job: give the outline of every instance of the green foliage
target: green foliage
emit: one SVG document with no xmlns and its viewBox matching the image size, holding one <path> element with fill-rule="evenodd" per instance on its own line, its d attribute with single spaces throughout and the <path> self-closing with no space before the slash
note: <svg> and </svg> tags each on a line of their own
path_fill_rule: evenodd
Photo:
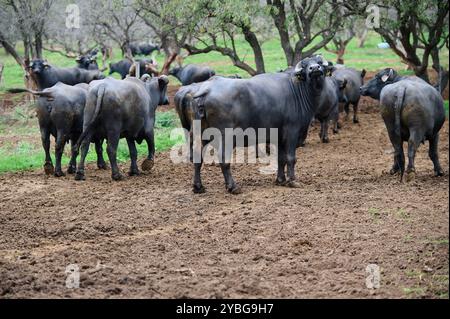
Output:
<svg viewBox="0 0 450 319">
<path fill-rule="evenodd" d="M 0 172 L 7 172 L 27 170 L 41 168 L 44 162 L 45 154 L 40 144 L 32 143 L 25 141 L 20 141 L 15 147 L 10 144 L 0 147 Z M 167 112 L 158 112 L 156 118 L 155 137 L 156 151 L 161 152 L 169 149 L 173 146 L 184 142 L 183 137 L 171 138 L 171 131 L 178 126 L 177 115 L 172 111 Z M 119 162 L 125 162 L 129 161 L 129 153 L 126 141 L 122 139 L 119 144 L 117 152 L 117 158 Z M 148 153 L 147 145 L 144 141 L 141 145 L 137 145 L 138 153 L 140 157 L 145 157 Z M 70 148 L 67 144 L 61 163 L 65 166 L 68 164 L 70 157 Z M 87 157 L 87 162 L 96 162 L 96 155 L 92 144 Z M 22 133 L 28 133 L 35 136 L 39 134 L 38 130 L 34 127 L 27 126 Z M 5 130 L 4 125 L 0 125 L 0 133 Z M 104 149 L 104 159 L 108 158 Z M 54 153 L 52 149 L 52 158 L 54 162 Z M 52 138 L 52 148 L 54 146 Z"/>
</svg>

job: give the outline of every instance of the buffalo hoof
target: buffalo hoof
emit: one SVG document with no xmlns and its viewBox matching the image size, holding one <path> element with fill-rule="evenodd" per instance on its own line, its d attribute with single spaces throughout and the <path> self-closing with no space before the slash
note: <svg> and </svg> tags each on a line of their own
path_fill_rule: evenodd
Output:
<svg viewBox="0 0 450 319">
<path fill-rule="evenodd" d="M 55 171 L 54 176 L 57 177 L 64 177 L 65 175 L 65 173 L 61 171 Z"/>
<path fill-rule="evenodd" d="M 237 185 L 236 185 L 232 186 L 233 187 L 227 189 L 229 193 L 233 195 L 237 195 L 242 194 L 242 188 Z"/>
<path fill-rule="evenodd" d="M 294 181 L 288 181 L 286 184 L 287 187 L 292 188 L 301 188 L 301 186 L 298 182 Z"/>
<path fill-rule="evenodd" d="M 71 175 L 76 173 L 76 168 L 73 166 L 69 166 L 67 170 L 67 173 Z"/>
<path fill-rule="evenodd" d="M 330 142 L 328 137 L 324 137 L 326 138 L 322 138 L 322 143 L 325 143 L 326 144 Z"/>
<path fill-rule="evenodd" d="M 414 181 L 416 177 L 416 173 L 415 170 L 408 170 L 406 173 L 405 179 L 407 183 L 412 182 Z"/>
<path fill-rule="evenodd" d="M 444 172 L 441 170 L 439 170 L 435 172 L 435 177 L 440 177 L 444 176 Z"/>
<path fill-rule="evenodd" d="M 135 169 L 137 170 L 130 170 L 128 173 L 128 174 L 130 177 L 133 176 L 139 176 L 140 174 L 139 170 Z"/>
<path fill-rule="evenodd" d="M 75 175 L 75 180 L 78 181 L 84 181 L 86 179 L 84 173 L 78 172 Z"/>
<path fill-rule="evenodd" d="M 118 174 L 113 174 L 112 177 L 113 180 L 116 181 L 122 181 L 124 178 L 122 174 L 120 173 L 116 173 Z"/>
<path fill-rule="evenodd" d="M 357 119 L 353 119 L 353 123 L 355 124 L 359 124 L 359 120 Z"/>
<path fill-rule="evenodd" d="M 275 185 L 280 186 L 286 186 L 287 181 L 285 179 L 283 180 L 278 179 L 275 181 Z"/>
<path fill-rule="evenodd" d="M 145 171 L 151 171 L 154 165 L 154 160 L 146 159 L 145 159 L 142 164 L 142 170 Z"/>
<path fill-rule="evenodd" d="M 99 170 L 107 170 L 108 168 L 106 163 L 104 162 L 102 163 L 98 163 L 97 166 Z"/>
<path fill-rule="evenodd" d="M 339 129 L 333 129 L 333 134 L 339 134 Z"/>
<path fill-rule="evenodd" d="M 206 192 L 206 190 L 204 186 L 202 185 L 193 185 L 193 192 L 196 194 L 202 194 Z"/>
<path fill-rule="evenodd" d="M 390 171 L 390 175 L 397 175 L 395 174 L 399 173 L 400 170 L 397 168 L 392 168 Z"/>
<path fill-rule="evenodd" d="M 339 121 L 337 124 L 337 129 L 342 129 L 342 125 Z"/>
<path fill-rule="evenodd" d="M 50 163 L 45 163 L 44 166 L 44 171 L 46 175 L 53 175 L 54 173 L 54 166 Z"/>
</svg>

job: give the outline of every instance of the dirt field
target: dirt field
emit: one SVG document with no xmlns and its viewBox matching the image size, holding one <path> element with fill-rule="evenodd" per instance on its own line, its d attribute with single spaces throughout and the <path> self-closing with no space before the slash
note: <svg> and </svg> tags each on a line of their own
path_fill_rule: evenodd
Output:
<svg viewBox="0 0 450 319">
<path fill-rule="evenodd" d="M 32 297 L 169 298 L 189 297 L 214 298 L 331 298 L 409 298 L 413 297 L 448 298 L 449 262 L 449 234 L 448 121 L 441 134 L 440 155 L 446 174 L 444 178 L 433 178 L 432 164 L 427 155 L 428 146 L 422 146 L 416 160 L 417 177 L 414 182 L 403 184 L 387 173 L 392 165 L 392 151 L 383 123 L 372 102 L 361 116 L 359 126 L 347 122 L 339 135 L 331 135 L 331 144 L 319 144 L 317 128 L 311 132 L 307 147 L 298 151 L 297 174 L 303 188 L 291 189 L 274 186 L 274 175 L 260 175 L 256 164 L 233 166 L 234 177 L 243 188 L 244 194 L 236 196 L 225 193 L 220 167 L 206 166 L 202 171 L 207 194 L 194 195 L 191 190 L 192 167 L 187 164 L 172 165 L 168 153 L 159 154 L 152 173 L 118 182 L 111 182 L 109 171 L 97 171 L 93 165 L 87 169 L 87 182 L 75 182 L 71 176 L 59 179 L 44 177 L 43 170 L 0 175 L 0 296 L 4 298 Z M 376 263 L 381 269 L 381 288 L 374 291 L 366 288 L 366 266 Z M 80 270 L 80 289 L 66 289 L 66 266 L 76 263 Z"/>
</svg>

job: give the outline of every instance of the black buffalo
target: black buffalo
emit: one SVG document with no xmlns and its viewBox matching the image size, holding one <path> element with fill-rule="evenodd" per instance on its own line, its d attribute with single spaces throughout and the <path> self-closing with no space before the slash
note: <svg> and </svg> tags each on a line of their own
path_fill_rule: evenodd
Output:
<svg viewBox="0 0 450 319">
<path fill-rule="evenodd" d="M 361 97 L 359 88 L 364 84 L 364 78 L 366 74 L 365 70 L 360 71 L 342 66 L 338 66 L 334 65 L 334 70 L 332 74 L 333 77 L 341 81 L 346 81 L 347 83 L 344 92 L 345 97 L 346 101 L 344 104 L 344 110 L 346 114 L 346 120 L 348 120 L 350 110 L 349 108 L 352 104 L 354 113 L 353 116 L 353 123 L 359 123 L 358 114 L 358 109 L 360 98 Z"/>
<path fill-rule="evenodd" d="M 337 124 L 339 113 L 339 102 L 346 103 L 346 98 L 344 94 L 345 89 L 347 84 L 347 79 L 341 80 L 331 77 L 326 77 L 323 89 L 318 100 L 318 105 L 315 116 L 320 123 L 321 127 L 319 135 L 322 142 L 327 143 L 329 142 L 328 131 L 329 122 L 333 120 L 334 126 L 334 131 L 337 132 Z"/>
<path fill-rule="evenodd" d="M 205 81 L 209 79 L 215 75 L 215 71 L 208 67 L 190 64 L 184 67 L 176 67 L 170 70 L 169 74 L 177 78 L 181 82 L 183 86 L 189 85 L 193 83 L 197 83 Z"/>
<path fill-rule="evenodd" d="M 70 141 L 72 148 L 71 157 L 68 169 L 69 174 L 75 173 L 76 169 L 76 156 L 75 145 L 82 132 L 83 126 L 83 114 L 85 106 L 88 84 L 79 84 L 71 86 L 58 82 L 57 84 L 42 91 L 35 91 L 24 89 L 14 89 L 8 90 L 13 93 L 28 92 L 40 97 L 38 98 L 36 110 L 39 124 L 42 142 L 45 153 L 45 160 L 44 169 L 47 175 L 53 174 L 57 177 L 64 176 L 61 166 L 61 160 L 65 144 Z M 97 164 L 100 169 L 106 169 L 106 164 L 103 158 L 102 147 L 102 140 L 94 138 L 97 155 Z M 56 141 L 55 150 L 55 161 L 56 167 L 53 166 L 52 160 L 50 154 L 50 135 L 54 136 Z"/>
<path fill-rule="evenodd" d="M 76 67 L 72 68 L 59 68 L 52 66 L 45 61 L 40 59 L 36 59 L 31 62 L 29 67 L 31 74 L 35 79 L 39 90 L 52 87 L 59 82 L 69 85 L 75 85 L 81 83 L 89 83 L 94 80 L 104 79 L 105 77 L 99 70 L 87 70 Z"/>
<path fill-rule="evenodd" d="M 77 66 L 77 67 L 88 70 L 97 70 L 99 69 L 96 59 L 97 61 L 97 55 L 99 51 L 98 49 L 95 49 L 90 52 L 84 55 L 81 55 L 76 58 Z"/>
<path fill-rule="evenodd" d="M 83 133 L 79 140 L 77 149 L 81 145 L 81 157 L 75 178 L 80 181 L 85 179 L 84 167 L 85 159 L 89 149 L 89 141 L 95 136 L 106 138 L 108 142 L 107 147 L 107 153 L 111 164 L 113 180 L 121 180 L 123 177 L 119 171 L 116 158 L 117 149 L 120 138 L 127 138 L 131 161 L 130 176 L 140 174 L 137 165 L 137 153 L 135 142 L 141 143 L 146 140 L 148 147 L 148 157 L 141 166 L 144 171 L 150 170 L 153 165 L 155 149 L 154 136 L 155 110 L 157 106 L 163 104 L 168 100 L 166 94 L 168 82 L 168 78 L 164 76 L 157 78 L 151 78 L 146 74 L 144 82 L 136 78 L 128 78 L 124 80 L 118 80 L 111 78 L 93 82 L 90 86 L 84 116 L 84 122 Z"/>
<path fill-rule="evenodd" d="M 109 74 L 118 73 L 120 74 L 122 79 L 125 79 L 130 72 L 131 66 L 132 68 L 133 62 L 128 59 L 124 59 L 120 61 L 109 65 Z M 151 74 L 151 70 L 153 70 L 147 67 L 150 65 L 154 62 L 150 59 L 137 59 L 136 62 L 139 62 L 141 75 L 146 74 L 152 75 Z"/>
<path fill-rule="evenodd" d="M 155 51 L 160 51 L 160 47 L 156 45 L 148 44 L 130 44 L 130 49 L 133 56 L 140 55 L 150 55 Z"/>
<path fill-rule="evenodd" d="M 433 163 L 436 177 L 444 174 L 439 162 L 438 151 L 439 132 L 445 121 L 444 103 L 442 97 L 436 89 L 418 77 L 400 77 L 394 69 L 385 69 L 379 73 L 361 89 L 361 95 L 368 96 L 380 101 L 381 113 L 387 129 L 390 139 L 395 150 L 394 163 L 391 174 L 401 173 L 402 179 L 405 171 L 405 158 L 403 148 L 403 142 L 408 140 L 408 154 L 407 181 L 415 178 L 415 167 L 414 162 L 416 152 L 420 144 L 429 141 L 429 156 Z"/>
<path fill-rule="evenodd" d="M 204 82 L 190 101 L 196 119 L 201 120 L 203 132 L 207 128 L 214 128 L 219 130 L 222 135 L 221 141 L 214 141 L 218 150 L 221 168 L 225 179 L 226 189 L 233 194 L 237 194 L 242 191 L 232 178 L 229 160 L 231 154 L 226 154 L 223 148 L 229 130 L 238 128 L 245 130 L 252 127 L 256 131 L 258 142 L 260 142 L 260 128 L 266 132 L 266 144 L 270 141 L 269 128 L 278 129 L 278 171 L 276 183 L 283 186 L 298 187 L 295 177 L 296 149 L 299 145 L 299 141 L 307 136 L 307 132 L 312 119 L 316 112 L 318 101 L 325 84 L 325 76 L 329 71 L 328 63 L 319 55 L 302 60 L 295 69 L 295 76 L 286 73 L 266 74 L 258 75 L 250 79 L 240 80 L 217 77 L 210 81 Z M 201 173 L 202 161 L 195 163 L 194 186 L 194 193 L 201 193 L 205 191 L 201 181 Z M 205 146 L 213 140 L 207 139 L 202 141 Z M 286 179 L 285 171 L 286 165 L 288 178 Z"/>
</svg>

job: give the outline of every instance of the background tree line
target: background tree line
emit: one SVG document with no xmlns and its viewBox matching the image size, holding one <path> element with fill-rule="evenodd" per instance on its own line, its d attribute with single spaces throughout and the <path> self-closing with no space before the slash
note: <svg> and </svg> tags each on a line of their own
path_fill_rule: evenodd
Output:
<svg viewBox="0 0 450 319">
<path fill-rule="evenodd" d="M 409 68 L 417 75 L 428 81 L 428 69 L 432 66 L 440 75 L 442 85 L 448 81 L 448 70 L 443 69 L 439 57 L 440 48 L 449 47 L 448 2 L 437 0 L 424 1 L 404 0 L 250 0 L 243 1 L 229 0 L 102 0 L 95 1 L 81 0 L 74 1 L 80 9 L 80 28 L 66 28 L 66 7 L 73 0 L 0 0 L 0 44 L 24 69 L 31 58 L 43 58 L 43 49 L 57 52 L 72 57 L 85 53 L 95 47 L 119 47 L 124 57 L 131 57 L 130 44 L 140 42 L 152 42 L 160 45 L 167 59 L 174 53 L 179 54 L 179 64 L 184 56 L 216 51 L 229 58 L 235 66 L 252 75 L 264 73 L 266 69 L 262 44 L 269 39 L 278 38 L 288 66 L 293 66 L 300 60 L 322 50 L 327 50 L 336 54 L 338 63 L 344 63 L 346 46 L 356 36 L 362 47 L 367 33 L 368 7 L 375 4 L 379 10 L 380 23 L 373 28 Z M 250 51 L 243 55 L 236 48 L 236 38 L 245 39 Z M 21 56 L 15 48 L 20 41 L 24 49 Z"/>
</svg>

